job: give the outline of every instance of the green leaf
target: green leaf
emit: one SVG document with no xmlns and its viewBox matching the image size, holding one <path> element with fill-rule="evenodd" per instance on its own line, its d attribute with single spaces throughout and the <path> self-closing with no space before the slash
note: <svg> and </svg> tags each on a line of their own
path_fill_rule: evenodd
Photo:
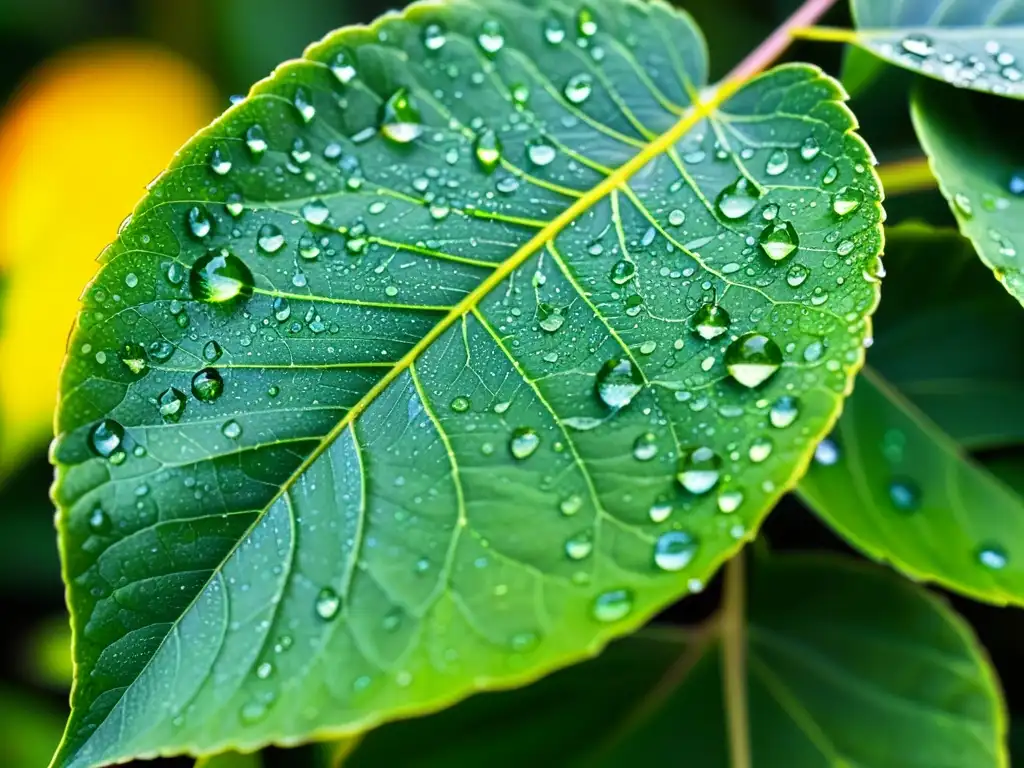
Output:
<svg viewBox="0 0 1024 768">
<path fill-rule="evenodd" d="M 1004 716 L 995 677 L 967 624 L 943 602 L 914 585 L 885 572 L 836 557 L 779 556 L 758 564 L 751 580 L 747 687 L 753 768 L 799 768 L 838 765 L 980 768 L 1006 765 Z M 345 763 L 346 768 L 414 764 L 420 768 L 460 768 L 464 766 L 578 765 L 601 766 L 684 764 L 689 768 L 718 768 L 730 764 L 718 637 L 669 627 L 653 627 L 610 646 L 600 658 L 561 672 L 523 690 L 478 696 L 438 716 L 391 725 L 368 735 Z"/>
<path fill-rule="evenodd" d="M 1016 98 L 1024 97 L 1024 0 L 1005 0 L 1001 2 L 973 0 L 851 0 L 856 30 L 841 37 L 892 63 L 960 87 Z"/>
<path fill-rule="evenodd" d="M 381 721 L 441 708 L 479 689 L 517 685 L 591 654 L 706 580 L 757 528 L 767 511 L 804 470 L 812 446 L 829 430 L 863 356 L 867 319 L 879 296 L 880 190 L 838 84 L 811 66 L 783 66 L 746 84 L 727 84 L 694 109 L 689 96 L 704 86 L 704 44 L 688 17 L 666 7 L 602 0 L 584 8 L 496 2 L 419 5 L 367 28 L 342 30 L 284 66 L 182 150 L 105 254 L 70 342 L 53 456 L 78 672 L 67 736 L 55 762 L 78 768 L 142 754 L 200 753 L 359 732 Z"/>
<path fill-rule="evenodd" d="M 198 759 L 194 768 L 260 768 L 262 762 L 258 753 L 244 754 L 233 752 L 228 752 L 217 755 Z"/>
<path fill-rule="evenodd" d="M 889 562 L 915 578 L 929 580 L 979 599 L 997 603 L 1024 603 L 1024 498 L 970 458 L 956 441 L 978 448 L 1021 442 L 1021 367 L 1024 362 L 1009 352 L 1020 348 L 1024 330 L 1013 320 L 1019 308 L 984 276 L 959 236 L 916 228 L 896 229 L 888 237 L 887 260 L 893 311 L 878 313 L 878 343 L 871 356 L 891 378 L 869 368 L 864 371 L 833 436 L 818 448 L 817 460 L 799 485 L 800 494 L 824 521 L 869 555 Z"/>
<path fill-rule="evenodd" d="M 929 157 L 935 174 L 963 233 L 972 240 L 982 260 L 1011 294 L 1024 304 L 1024 150 L 1019 139 L 1019 127 L 1024 117 L 1024 104 L 959 91 L 928 83 L 922 83 L 915 90 L 912 101 L 912 115 L 922 146 Z"/>
</svg>

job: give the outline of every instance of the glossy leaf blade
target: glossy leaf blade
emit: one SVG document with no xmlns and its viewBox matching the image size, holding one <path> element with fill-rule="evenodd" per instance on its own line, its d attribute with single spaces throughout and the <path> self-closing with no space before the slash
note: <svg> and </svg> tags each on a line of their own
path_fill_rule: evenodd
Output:
<svg viewBox="0 0 1024 768">
<path fill-rule="evenodd" d="M 1019 140 L 1019 126 L 1024 118 L 1024 105 L 951 90 L 924 82 L 913 92 L 912 115 L 917 132 L 944 195 L 948 200 L 962 232 L 972 240 L 980 257 L 1012 295 L 1024 304 L 1024 151 Z"/>
<path fill-rule="evenodd" d="M 751 579 L 748 677 L 750 736 L 753 768 L 807 768 L 830 765 L 982 767 L 1006 765 L 1004 715 L 995 676 L 969 627 L 943 602 L 894 575 L 837 558 L 779 556 L 757 565 Z M 729 761 L 718 642 L 689 637 L 681 628 L 654 627 L 611 645 L 602 656 L 518 691 L 477 696 L 438 716 L 388 726 L 367 736 L 345 763 L 348 768 L 403 764 L 412 761 L 423 768 L 548 764 L 609 766 L 682 763 L 693 768 L 719 768 Z"/>
<path fill-rule="evenodd" d="M 357 732 L 386 719 L 437 709 L 480 688 L 516 685 L 591 653 L 711 576 L 802 472 L 811 446 L 829 429 L 857 368 L 877 292 L 881 192 L 838 85 L 811 66 L 782 67 L 694 109 L 689 96 L 704 84 L 704 45 L 688 17 L 661 7 L 608 1 L 570 8 L 498 3 L 416 6 L 366 29 L 342 30 L 283 67 L 180 153 L 106 254 L 70 344 L 56 447 L 63 550 L 74 618 L 79 675 L 61 765 L 84 766 L 147 753 L 202 752 Z"/>
<path fill-rule="evenodd" d="M 933 580 L 946 587 L 988 602 L 1024 603 L 1024 568 L 1019 543 L 1024 540 L 1024 498 L 967 455 L 965 447 L 990 448 L 1018 444 L 1023 438 L 1016 415 L 1020 409 L 1020 373 L 1024 365 L 1017 305 L 986 276 L 961 237 L 916 226 L 892 230 L 886 248 L 892 304 L 879 313 L 872 358 L 879 370 L 864 370 L 834 434 L 820 447 L 814 464 L 799 486 L 800 493 L 821 518 L 869 555 L 889 562 L 915 578 Z"/>
<path fill-rule="evenodd" d="M 1017 0 L 995 1 L 988 0 L 851 0 L 857 28 L 849 40 L 892 63 L 957 86 L 1019 99 L 1024 96 L 1024 2 Z"/>
</svg>

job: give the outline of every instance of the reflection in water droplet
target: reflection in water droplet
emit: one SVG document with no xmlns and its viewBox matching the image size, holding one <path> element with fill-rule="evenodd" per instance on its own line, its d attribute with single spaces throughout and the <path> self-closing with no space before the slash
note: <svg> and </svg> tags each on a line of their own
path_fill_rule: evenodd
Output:
<svg viewBox="0 0 1024 768">
<path fill-rule="evenodd" d="M 799 239 L 793 224 L 787 221 L 779 221 L 770 224 L 761 232 L 758 241 L 763 251 L 774 261 L 780 261 L 791 255 L 799 246 Z"/>
<path fill-rule="evenodd" d="M 891 482 L 888 489 L 891 502 L 898 511 L 907 513 L 916 511 L 920 507 L 921 497 L 921 488 L 915 481 L 905 478 L 898 478 Z"/>
<path fill-rule="evenodd" d="M 564 25 L 556 18 L 548 18 L 544 23 L 544 36 L 546 41 L 552 45 L 556 45 L 562 42 L 566 36 L 566 31 Z"/>
<path fill-rule="evenodd" d="M 748 333 L 733 341 L 726 350 L 724 359 L 727 370 L 734 380 L 746 387 L 751 388 L 761 385 L 775 374 L 782 365 L 782 353 L 777 344 L 766 336 L 758 333 Z"/>
<path fill-rule="evenodd" d="M 590 96 L 593 86 L 591 77 L 587 74 L 578 74 L 569 79 L 563 91 L 566 98 L 573 104 L 581 104 Z"/>
<path fill-rule="evenodd" d="M 202 353 L 204 360 L 210 363 L 216 362 L 222 356 L 223 351 L 219 343 L 215 340 L 211 340 L 204 345 Z"/>
<path fill-rule="evenodd" d="M 614 264 L 611 270 L 610 275 L 611 281 L 617 285 L 623 285 L 635 277 L 636 271 L 636 266 L 633 262 L 625 260 L 620 260 Z"/>
<path fill-rule="evenodd" d="M 89 433 L 89 445 L 95 454 L 103 458 L 111 458 L 117 454 L 123 453 L 122 447 L 125 434 L 124 428 L 117 422 L 111 419 L 104 419 L 93 426 Z"/>
<path fill-rule="evenodd" d="M 197 239 L 202 239 L 208 236 L 212 229 L 212 221 L 205 207 L 196 205 L 190 208 L 187 213 L 187 225 L 192 236 Z"/>
<path fill-rule="evenodd" d="M 214 368 L 205 368 L 194 374 L 191 384 L 193 395 L 202 402 L 211 402 L 217 399 L 223 393 L 224 383 L 222 377 Z"/>
<path fill-rule="evenodd" d="M 158 396 L 157 400 L 158 410 L 164 421 L 172 423 L 179 421 L 184 411 L 186 403 L 186 395 L 177 389 L 172 387 L 165 390 Z"/>
<path fill-rule="evenodd" d="M 264 130 L 260 124 L 254 124 L 246 131 L 245 138 L 247 148 L 254 159 L 258 159 L 264 155 L 268 148 L 268 144 L 266 138 Z"/>
<path fill-rule="evenodd" d="M 191 294 L 197 300 L 212 303 L 221 303 L 237 298 L 247 298 L 252 295 L 254 282 L 252 273 L 243 261 L 226 250 L 216 251 L 199 258 L 191 268 L 189 274 L 189 286 Z"/>
<path fill-rule="evenodd" d="M 605 623 L 616 622 L 626 617 L 631 612 L 633 605 L 633 594 L 627 589 L 617 589 L 602 593 L 595 599 L 592 608 L 592 615 L 598 621 Z"/>
<path fill-rule="evenodd" d="M 446 38 L 444 30 L 439 24 L 431 23 L 424 28 L 422 37 L 424 45 L 428 50 L 435 51 L 439 50 L 446 44 Z"/>
<path fill-rule="evenodd" d="M 542 303 L 538 305 L 539 321 L 539 326 L 546 332 L 553 333 L 559 330 L 563 325 L 565 321 L 565 316 L 561 314 L 560 308 L 554 307 L 548 304 Z"/>
<path fill-rule="evenodd" d="M 837 192 L 833 199 L 832 206 L 834 212 L 841 217 L 848 215 L 860 207 L 865 197 L 863 191 L 854 187 L 844 187 Z"/>
<path fill-rule="evenodd" d="M 487 54 L 492 56 L 499 52 L 503 46 L 505 41 L 501 27 L 499 23 L 493 20 L 487 20 L 483 24 L 477 38 L 479 45 Z"/>
<path fill-rule="evenodd" d="M 754 208 L 761 195 L 754 185 L 744 177 L 741 177 L 720 192 L 716 200 L 716 206 L 719 212 L 727 219 L 734 220 L 744 217 Z"/>
<path fill-rule="evenodd" d="M 702 446 L 686 452 L 679 460 L 677 472 L 677 480 L 684 489 L 695 495 L 700 495 L 708 492 L 717 484 L 720 478 L 722 463 L 721 457 L 710 448 Z"/>
<path fill-rule="evenodd" d="M 471 406 L 471 402 L 469 398 L 464 396 L 457 396 L 450 402 L 450 408 L 457 413 L 463 413 L 469 410 Z"/>
<path fill-rule="evenodd" d="M 832 466 L 839 462 L 840 454 L 839 448 L 836 442 L 829 438 L 825 438 L 815 447 L 814 460 L 817 464 L 824 466 Z"/>
<path fill-rule="evenodd" d="M 771 154 L 767 161 L 765 171 L 768 176 L 778 176 L 785 172 L 788 167 L 789 161 L 789 154 L 783 149 L 778 149 Z"/>
<path fill-rule="evenodd" d="M 527 141 L 527 153 L 529 161 L 535 166 L 542 167 L 550 164 L 556 158 L 556 152 L 553 146 L 542 139 L 538 138 Z"/>
<path fill-rule="evenodd" d="M 663 570 L 673 572 L 686 568 L 693 560 L 699 549 L 699 542 L 694 536 L 682 531 L 670 531 L 663 534 L 657 539 L 654 552 L 654 561 L 657 567 Z"/>
<path fill-rule="evenodd" d="M 730 514 L 736 511 L 742 503 L 744 496 L 743 492 L 738 489 L 725 489 L 720 492 L 718 498 L 718 508 L 724 514 Z"/>
<path fill-rule="evenodd" d="M 242 429 L 238 422 L 232 419 L 228 421 L 222 426 L 221 431 L 224 436 L 230 439 L 236 439 L 241 436 Z"/>
<path fill-rule="evenodd" d="M 808 137 L 802 144 L 800 148 L 800 154 L 802 159 L 809 162 L 810 161 L 817 157 L 821 150 L 820 144 L 818 142 L 814 137 Z"/>
<path fill-rule="evenodd" d="M 804 283 L 810 275 L 810 269 L 801 264 L 794 264 L 787 270 L 786 279 L 787 284 L 792 287 L 798 287 Z"/>
<path fill-rule="evenodd" d="M 590 555 L 593 549 L 593 543 L 591 531 L 585 531 L 567 540 L 565 544 L 565 550 L 566 554 L 570 559 L 578 561 L 584 559 Z"/>
<path fill-rule="evenodd" d="M 257 234 L 257 242 L 259 249 L 268 254 L 273 254 L 280 250 L 285 244 L 285 238 L 279 227 L 273 224 L 264 224 L 259 230 Z"/>
<path fill-rule="evenodd" d="M 487 173 L 491 173 L 498 165 L 501 159 L 502 145 L 495 132 L 487 128 L 476 137 L 474 148 L 475 156 L 480 167 Z"/>
<path fill-rule="evenodd" d="M 406 88 L 399 88 L 381 105 L 379 120 L 381 131 L 387 139 L 397 144 L 407 144 L 413 141 L 421 135 L 424 129 L 421 123 L 421 115 L 411 95 Z"/>
<path fill-rule="evenodd" d="M 644 382 L 642 373 L 629 358 L 612 358 L 606 362 L 598 372 L 595 384 L 595 390 L 600 400 L 608 407 L 614 410 L 618 410 L 627 406 L 641 390 Z"/>
<path fill-rule="evenodd" d="M 329 621 L 335 618 L 339 611 L 341 603 L 340 598 L 335 590 L 330 587 L 323 587 L 318 594 L 315 604 L 315 611 L 318 617 L 325 621 Z"/>
<path fill-rule="evenodd" d="M 773 427 L 780 428 L 786 428 L 793 424 L 799 415 L 799 401 L 795 397 L 786 395 L 779 398 L 772 406 L 769 413 L 769 420 Z"/>
<path fill-rule="evenodd" d="M 1009 559 L 1005 549 L 997 545 L 989 544 L 991 545 L 984 545 L 977 550 L 976 557 L 977 561 L 984 567 L 990 570 L 1002 570 L 1008 565 Z"/>
<path fill-rule="evenodd" d="M 633 446 L 633 457 L 640 461 L 648 461 L 654 458 L 658 454 L 657 436 L 651 432 L 646 432 L 635 439 Z"/>
<path fill-rule="evenodd" d="M 755 463 L 760 463 L 766 460 L 771 454 L 775 445 L 770 438 L 762 436 L 753 439 L 750 446 L 748 453 L 750 460 Z"/>
<path fill-rule="evenodd" d="M 522 460 L 532 456 L 539 446 L 540 442 L 540 438 L 538 434 L 534 429 L 527 427 L 522 427 L 515 430 L 512 435 L 509 442 L 509 450 L 513 457 L 519 460 Z"/>
<path fill-rule="evenodd" d="M 703 305 L 694 315 L 691 321 L 692 328 L 699 336 L 706 340 L 712 340 L 726 333 L 731 321 L 729 314 L 725 309 L 717 305 L 708 303 Z"/>
</svg>

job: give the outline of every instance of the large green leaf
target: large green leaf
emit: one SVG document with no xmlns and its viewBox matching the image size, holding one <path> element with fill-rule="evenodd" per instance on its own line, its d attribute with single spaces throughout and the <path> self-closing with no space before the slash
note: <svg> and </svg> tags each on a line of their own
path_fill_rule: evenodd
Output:
<svg viewBox="0 0 1024 768">
<path fill-rule="evenodd" d="M 800 484 L 800 493 L 816 512 L 853 544 L 917 578 L 928 579 L 977 598 L 998 603 L 1024 603 L 1024 498 L 965 454 L 964 445 L 977 448 L 1014 444 L 1024 440 L 1022 407 L 1024 359 L 1024 328 L 1015 320 L 1020 308 L 987 277 L 960 236 L 913 227 L 891 231 L 886 248 L 892 303 L 877 317 L 878 344 L 871 354 L 881 371 L 865 370 L 833 436 L 818 449 L 818 459 Z"/>
<path fill-rule="evenodd" d="M 857 29 L 848 40 L 895 64 L 961 87 L 1024 99 L 1024 0 L 851 0 Z"/>
<path fill-rule="evenodd" d="M 935 84 L 921 82 L 912 99 L 912 116 L 923 147 L 930 159 L 932 168 L 964 234 L 971 239 L 982 259 L 1011 294 L 1024 304 L 1024 148 L 1021 143 L 1019 127 L 1024 119 L 1024 104 L 949 89 Z"/>
<path fill-rule="evenodd" d="M 139 754 L 209 751 L 360 731 L 385 719 L 437 709 L 481 688 L 517 685 L 594 652 L 708 578 L 754 532 L 769 508 L 803 471 L 813 445 L 829 430 L 857 369 L 878 291 L 880 191 L 838 84 L 811 66 L 783 66 L 745 85 L 727 84 L 695 109 L 689 96 L 704 86 L 704 43 L 688 18 L 665 7 L 604 0 L 585 7 L 493 2 L 419 5 L 367 28 L 343 30 L 283 67 L 181 151 L 105 254 L 70 342 L 53 456 L 78 674 L 68 730 L 56 764 L 83 767 Z"/>
<path fill-rule="evenodd" d="M 750 597 L 747 684 L 752 768 L 814 768 L 843 765 L 902 768 L 981 768 L 1006 765 L 1004 716 L 993 672 L 966 624 L 943 603 L 921 589 L 888 573 L 837 558 L 791 556 L 771 558 L 754 569 Z M 396 765 L 422 768 L 541 765 L 684 765 L 688 768 L 719 768 L 731 764 L 720 669 L 721 657 L 716 635 L 653 627 L 610 646 L 601 657 L 518 691 L 481 695 L 435 717 L 391 725 L 367 736 L 344 764 L 348 768 Z"/>
</svg>

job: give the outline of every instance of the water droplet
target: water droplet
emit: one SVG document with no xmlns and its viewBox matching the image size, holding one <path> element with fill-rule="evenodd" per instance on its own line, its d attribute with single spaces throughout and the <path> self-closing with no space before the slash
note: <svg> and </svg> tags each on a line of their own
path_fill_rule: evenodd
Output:
<svg viewBox="0 0 1024 768">
<path fill-rule="evenodd" d="M 321 251 L 314 238 L 305 234 L 299 239 L 298 250 L 299 254 L 303 259 L 310 260 L 314 260 L 319 256 Z"/>
<path fill-rule="evenodd" d="M 712 340 L 726 333 L 730 325 L 731 320 L 729 315 L 725 309 L 715 304 L 708 303 L 703 305 L 694 315 L 691 321 L 692 328 L 700 337 L 706 340 Z"/>
<path fill-rule="evenodd" d="M 546 41 L 553 45 L 559 44 L 566 38 L 566 29 L 559 19 L 551 17 L 544 21 L 544 36 Z"/>
<path fill-rule="evenodd" d="M 769 224 L 761 233 L 758 241 L 763 251 L 774 261 L 780 261 L 791 255 L 799 246 L 798 236 L 792 223 L 780 221 Z"/>
<path fill-rule="evenodd" d="M 559 511 L 563 516 L 570 517 L 578 513 L 583 505 L 583 497 L 577 494 L 574 494 L 562 500 L 559 505 Z"/>
<path fill-rule="evenodd" d="M 648 461 L 654 458 L 658 452 L 657 436 L 651 432 L 647 432 L 637 437 L 633 445 L 633 457 L 640 461 Z"/>
<path fill-rule="evenodd" d="M 770 423 L 777 428 L 786 428 L 793 424 L 799 415 L 799 401 L 793 396 L 786 395 L 777 399 L 770 409 L 769 416 Z"/>
<path fill-rule="evenodd" d="M 592 10 L 584 6 L 578 12 L 576 20 L 578 33 L 583 37 L 590 37 L 596 34 L 598 28 Z"/>
<path fill-rule="evenodd" d="M 477 38 L 479 45 L 484 52 L 491 56 L 497 54 L 503 46 L 505 41 L 502 29 L 499 23 L 493 20 L 487 20 L 483 24 Z"/>
<path fill-rule="evenodd" d="M 833 466 L 838 462 L 840 455 L 838 444 L 832 440 L 826 437 L 815 447 L 814 460 L 817 464 L 824 466 Z"/>
<path fill-rule="evenodd" d="M 407 144 L 413 141 L 423 133 L 423 127 L 419 110 L 407 89 L 403 87 L 394 92 L 384 103 L 380 109 L 380 128 L 385 137 L 397 144 Z"/>
<path fill-rule="evenodd" d="M 725 489 L 720 492 L 718 498 L 718 508 L 724 514 L 731 514 L 737 510 L 742 503 L 744 496 L 743 492 L 737 489 Z"/>
<path fill-rule="evenodd" d="M 446 40 L 446 36 L 443 27 L 435 23 L 427 25 L 423 31 L 423 41 L 424 45 L 428 50 L 435 51 L 439 50 L 444 47 Z"/>
<path fill-rule="evenodd" d="M 242 214 L 244 210 L 244 201 L 242 197 L 239 193 L 233 193 L 228 196 L 225 203 L 225 207 L 228 213 L 234 218 L 236 218 Z"/>
<path fill-rule="evenodd" d="M 256 677 L 262 680 L 267 679 L 273 672 L 273 665 L 268 662 L 262 662 L 256 669 Z"/>
<path fill-rule="evenodd" d="M 257 234 L 257 244 L 262 251 L 268 254 L 273 254 L 280 250 L 285 244 L 285 238 L 280 228 L 273 224 L 263 224 Z"/>
<path fill-rule="evenodd" d="M 765 169 L 766 174 L 770 176 L 779 176 L 787 170 L 789 162 L 789 154 L 783 149 L 778 149 L 771 154 L 767 161 Z"/>
<path fill-rule="evenodd" d="M 769 458 L 774 448 L 774 444 L 770 438 L 761 436 L 753 439 L 748 451 L 748 455 L 751 461 L 755 463 L 761 463 Z"/>
<path fill-rule="evenodd" d="M 522 427 L 515 430 L 512 435 L 509 442 L 509 448 L 510 452 L 514 458 L 522 460 L 532 456 L 539 446 L 540 442 L 540 437 L 534 429 L 527 427 Z"/>
<path fill-rule="evenodd" d="M 539 323 L 540 327 L 546 332 L 553 333 L 559 330 L 564 325 L 565 317 L 561 313 L 559 309 L 543 303 L 538 306 L 538 310 L 540 318 Z"/>
<path fill-rule="evenodd" d="M 823 184 L 828 185 L 833 184 L 838 177 L 839 171 L 837 165 L 831 165 L 826 171 L 822 178 Z"/>
<path fill-rule="evenodd" d="M 966 195 L 962 193 L 956 193 L 953 198 L 955 208 L 965 219 L 969 220 L 974 217 L 973 208 L 970 198 Z"/>
<path fill-rule="evenodd" d="M 210 340 L 204 345 L 202 353 L 204 360 L 210 363 L 213 363 L 220 359 L 223 351 L 218 342 L 214 340 Z"/>
<path fill-rule="evenodd" d="M 977 561 L 984 567 L 990 570 L 1002 570 L 1008 565 L 1009 559 L 1008 555 L 1004 549 L 997 545 L 984 545 L 977 550 L 976 557 Z"/>
<path fill-rule="evenodd" d="M 485 173 L 491 173 L 498 165 L 501 159 L 502 145 L 496 133 L 490 129 L 486 129 L 477 136 L 474 146 L 474 151 L 478 164 Z"/>
<path fill-rule="evenodd" d="M 145 349 L 142 344 L 127 342 L 122 349 L 120 357 L 122 363 L 136 376 L 141 375 L 147 371 L 148 361 L 147 355 Z"/>
<path fill-rule="evenodd" d="M 852 187 L 842 187 L 836 194 L 833 199 L 832 206 L 834 212 L 841 217 L 849 214 L 856 210 L 864 201 L 864 192 L 858 188 Z"/>
<path fill-rule="evenodd" d="M 556 156 L 556 151 L 554 147 L 541 138 L 536 138 L 527 142 L 527 153 L 529 161 L 535 166 L 542 167 L 548 165 L 553 162 Z"/>
<path fill-rule="evenodd" d="M 232 167 L 232 163 L 228 153 L 224 149 L 217 147 L 212 152 L 210 158 L 210 167 L 213 172 L 218 175 L 223 176 L 229 173 Z"/>
<path fill-rule="evenodd" d="M 573 560 L 582 560 L 589 556 L 593 550 L 593 540 L 590 531 L 586 531 L 572 537 L 566 541 L 565 546 L 566 555 Z"/>
<path fill-rule="evenodd" d="M 471 402 L 469 398 L 464 396 L 457 396 L 450 402 L 450 408 L 457 413 L 463 413 L 469 410 L 471 406 Z"/>
<path fill-rule="evenodd" d="M 327 220 L 330 215 L 330 210 L 326 204 L 321 200 L 315 199 L 304 204 L 301 210 L 302 217 L 306 222 L 315 226 L 321 225 Z"/>
<path fill-rule="evenodd" d="M 172 387 L 165 390 L 158 396 L 157 400 L 158 410 L 164 421 L 172 423 L 179 421 L 184 411 L 186 403 L 186 395 L 177 389 Z"/>
<path fill-rule="evenodd" d="M 710 448 L 703 446 L 688 451 L 680 458 L 677 470 L 677 480 L 684 489 L 693 494 L 700 495 L 708 492 L 717 484 L 720 478 L 722 462 L 721 457 Z"/>
<path fill-rule="evenodd" d="M 213 303 L 222 303 L 239 297 L 246 298 L 252 295 L 254 282 L 252 273 L 242 260 L 224 249 L 218 252 L 212 252 L 198 259 L 190 269 L 189 278 L 189 286 L 191 294 L 197 300 Z"/>
<path fill-rule="evenodd" d="M 171 343 L 165 340 L 159 340 L 151 343 L 149 347 L 149 357 L 157 363 L 163 363 L 168 361 L 173 355 L 175 348 Z"/>
<path fill-rule="evenodd" d="M 672 512 L 672 506 L 663 502 L 659 502 L 652 505 L 649 509 L 648 514 L 651 521 L 655 523 L 659 523 L 663 522 L 669 518 Z"/>
<path fill-rule="evenodd" d="M 934 51 L 934 45 L 931 39 L 925 35 L 917 34 L 913 34 L 905 37 L 901 42 L 901 46 L 904 51 L 915 56 L 924 57 L 930 56 Z"/>
<path fill-rule="evenodd" d="M 803 265 L 799 264 L 793 264 L 788 270 L 786 276 L 787 284 L 792 287 L 798 287 L 804 283 L 810 275 L 810 269 Z"/>
<path fill-rule="evenodd" d="M 625 260 L 621 260 L 614 264 L 610 272 L 610 277 L 613 283 L 617 285 L 623 285 L 633 279 L 636 273 L 636 266 L 633 262 Z"/>
<path fill-rule="evenodd" d="M 96 454 L 103 458 L 111 458 L 119 453 L 123 454 L 123 443 L 125 435 L 124 428 L 117 422 L 111 419 L 103 419 L 93 426 L 89 433 L 89 445 Z"/>
<path fill-rule="evenodd" d="M 642 373 L 629 358 L 612 358 L 604 363 L 596 376 L 595 390 L 600 400 L 608 407 L 614 410 L 618 410 L 627 406 L 641 390 L 644 382 Z"/>
<path fill-rule="evenodd" d="M 311 101 L 309 94 L 305 88 L 299 87 L 294 93 L 293 103 L 300 116 L 303 121 L 308 124 L 314 119 L 316 112 L 315 108 Z"/>
<path fill-rule="evenodd" d="M 529 100 L 530 90 L 527 85 L 521 83 L 511 86 L 510 93 L 513 103 L 519 108 L 525 107 Z"/>
<path fill-rule="evenodd" d="M 821 150 L 820 144 L 818 142 L 814 137 L 808 137 L 802 144 L 799 151 L 802 159 L 805 161 L 811 161 L 818 156 Z"/>
<path fill-rule="evenodd" d="M 249 701 L 241 709 L 239 715 L 240 720 L 244 724 L 250 725 L 258 722 L 264 718 L 268 711 L 267 705 L 259 701 Z"/>
<path fill-rule="evenodd" d="M 728 373 L 739 383 L 748 388 L 757 387 L 773 376 L 782 365 L 782 352 L 776 343 L 766 336 L 758 333 L 747 333 L 732 342 L 726 350 L 724 360 Z"/>
<path fill-rule="evenodd" d="M 593 88 L 592 78 L 587 74 L 578 74 L 570 78 L 565 86 L 563 92 L 566 98 L 573 104 L 582 104 L 590 95 Z"/>
<path fill-rule="evenodd" d="M 340 51 L 333 59 L 330 65 L 330 69 L 340 83 L 346 85 L 357 76 L 357 72 L 350 56 L 346 52 Z"/>
<path fill-rule="evenodd" d="M 242 429 L 238 422 L 232 419 L 224 423 L 221 429 L 222 434 L 229 439 L 237 439 L 242 434 Z"/>
<path fill-rule="evenodd" d="M 211 402 L 215 400 L 222 394 L 224 386 L 223 378 L 214 368 L 204 368 L 195 374 L 192 379 L 191 386 L 193 394 L 196 398 L 203 402 Z"/>
<path fill-rule="evenodd" d="M 616 622 L 626 617 L 631 612 L 633 605 L 633 594 L 627 589 L 616 589 L 599 594 L 594 601 L 592 608 L 592 615 L 598 621 L 605 623 Z"/>
<path fill-rule="evenodd" d="M 888 491 L 891 502 L 898 511 L 906 513 L 913 512 L 919 508 L 921 499 L 921 490 L 915 481 L 904 478 L 892 480 L 889 486 Z"/>
<path fill-rule="evenodd" d="M 686 532 L 677 530 L 664 533 L 655 542 L 654 559 L 655 565 L 661 570 L 673 572 L 682 570 L 690 564 L 699 551 L 699 542 L 695 537 Z"/>
<path fill-rule="evenodd" d="M 726 219 L 733 220 L 743 218 L 754 208 L 761 195 L 754 185 L 744 177 L 741 177 L 720 192 L 716 200 L 716 205 L 719 211 Z"/>
<path fill-rule="evenodd" d="M 90 514 L 88 521 L 89 527 L 93 532 L 101 534 L 109 531 L 111 527 L 111 522 L 109 517 L 101 507 L 96 507 Z"/>
<path fill-rule="evenodd" d="M 1008 191 L 1015 196 L 1024 196 L 1024 171 L 1018 170 L 1013 172 L 1012 172 L 1007 185 Z"/>
<path fill-rule="evenodd" d="M 341 603 L 340 597 L 335 590 L 330 587 L 323 587 L 318 594 L 315 604 L 315 611 L 318 617 L 325 621 L 329 621 L 335 618 L 339 611 Z"/>
<path fill-rule="evenodd" d="M 685 213 L 680 209 L 673 209 L 668 216 L 668 221 L 671 226 L 679 227 L 685 222 Z"/>
<path fill-rule="evenodd" d="M 187 224 L 191 235 L 197 239 L 202 239 L 208 236 L 212 229 L 212 220 L 204 206 L 196 206 L 189 208 L 187 215 Z"/>
<path fill-rule="evenodd" d="M 253 124 L 246 132 L 245 139 L 248 150 L 254 159 L 258 159 L 263 156 L 268 149 L 268 144 L 264 130 L 260 124 Z"/>
</svg>

